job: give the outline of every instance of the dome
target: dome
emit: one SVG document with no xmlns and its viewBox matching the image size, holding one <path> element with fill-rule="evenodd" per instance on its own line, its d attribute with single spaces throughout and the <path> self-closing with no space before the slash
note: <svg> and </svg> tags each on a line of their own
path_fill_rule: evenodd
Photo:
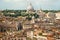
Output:
<svg viewBox="0 0 60 40">
<path fill-rule="evenodd" d="M 35 10 L 34 9 L 31 3 L 30 4 L 27 8 L 27 10 L 31 11 Z"/>
</svg>

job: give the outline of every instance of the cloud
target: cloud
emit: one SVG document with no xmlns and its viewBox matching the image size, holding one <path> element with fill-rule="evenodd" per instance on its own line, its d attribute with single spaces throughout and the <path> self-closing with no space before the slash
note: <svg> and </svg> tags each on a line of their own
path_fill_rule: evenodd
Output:
<svg viewBox="0 0 60 40">
<path fill-rule="evenodd" d="M 2 0 L 2 2 L 0 1 L 1 6 L 3 6 L 7 8 L 7 7 L 10 8 L 14 8 L 14 9 L 18 8 L 19 10 L 19 8 L 23 9 L 27 7 L 29 4 L 29 3 L 33 3 L 32 4 L 35 9 L 39 8 L 37 9 L 41 8 L 46 9 L 52 8 L 53 9 L 57 8 L 58 10 L 60 7 L 60 0 Z"/>
<path fill-rule="evenodd" d="M 2 0 L 5 2 L 22 2 L 26 0 L 24 0 Z"/>
<path fill-rule="evenodd" d="M 10 2 L 10 0 L 2 0 L 5 2 Z"/>
</svg>

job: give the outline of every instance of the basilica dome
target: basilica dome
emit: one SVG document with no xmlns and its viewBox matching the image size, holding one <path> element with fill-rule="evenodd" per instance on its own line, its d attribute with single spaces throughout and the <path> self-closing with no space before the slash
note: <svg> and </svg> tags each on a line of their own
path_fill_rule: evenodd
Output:
<svg viewBox="0 0 60 40">
<path fill-rule="evenodd" d="M 34 11 L 34 9 L 31 3 L 30 3 L 27 8 L 28 11 Z"/>
</svg>

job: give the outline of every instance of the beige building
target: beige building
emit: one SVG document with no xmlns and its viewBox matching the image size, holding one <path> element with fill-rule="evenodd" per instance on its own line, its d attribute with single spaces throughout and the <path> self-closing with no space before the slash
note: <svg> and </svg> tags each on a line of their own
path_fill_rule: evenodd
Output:
<svg viewBox="0 0 60 40">
<path fill-rule="evenodd" d="M 56 14 L 56 19 L 60 19 L 60 12 L 54 14 Z"/>
</svg>

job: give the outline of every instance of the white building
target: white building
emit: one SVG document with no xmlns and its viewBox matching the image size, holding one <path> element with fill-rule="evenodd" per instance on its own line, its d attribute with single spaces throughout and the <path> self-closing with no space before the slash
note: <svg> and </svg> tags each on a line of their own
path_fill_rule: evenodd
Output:
<svg viewBox="0 0 60 40">
<path fill-rule="evenodd" d="M 30 3 L 27 8 L 27 12 L 25 13 L 29 13 L 32 14 L 30 13 L 34 14 L 35 12 L 33 11 L 35 11 L 31 3 Z"/>
<path fill-rule="evenodd" d="M 60 12 L 54 14 L 56 14 L 56 19 L 60 19 Z"/>
<path fill-rule="evenodd" d="M 34 11 L 34 9 L 31 3 L 30 3 L 27 8 L 27 11 Z"/>
</svg>

